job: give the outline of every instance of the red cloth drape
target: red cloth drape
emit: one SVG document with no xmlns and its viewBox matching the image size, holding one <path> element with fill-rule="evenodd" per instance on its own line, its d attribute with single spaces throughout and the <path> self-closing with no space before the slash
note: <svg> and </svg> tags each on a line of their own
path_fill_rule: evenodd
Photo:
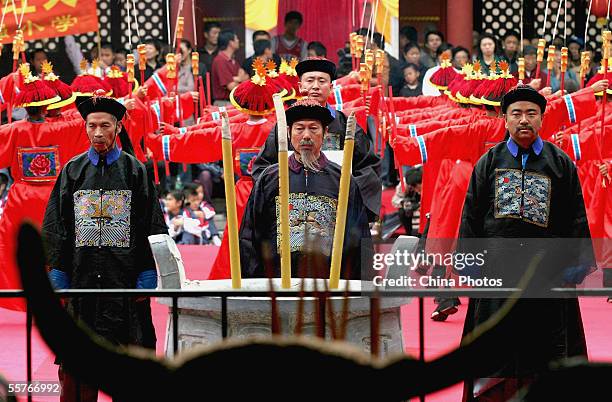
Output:
<svg viewBox="0 0 612 402">
<path fill-rule="evenodd" d="M 341 0 L 337 1 L 321 0 L 279 0 L 277 33 L 281 35 L 284 30 L 284 18 L 286 13 L 290 11 L 299 11 L 303 16 L 304 21 L 302 26 L 298 32 L 298 36 L 308 42 L 313 41 L 321 41 L 327 49 L 328 58 L 334 62 L 338 62 L 337 50 L 344 47 L 345 42 L 347 42 L 351 31 L 352 19 L 351 9 L 353 2 L 352 0 Z M 358 26 L 361 15 L 361 8 L 358 8 L 362 1 L 355 0 L 355 19 Z"/>
</svg>

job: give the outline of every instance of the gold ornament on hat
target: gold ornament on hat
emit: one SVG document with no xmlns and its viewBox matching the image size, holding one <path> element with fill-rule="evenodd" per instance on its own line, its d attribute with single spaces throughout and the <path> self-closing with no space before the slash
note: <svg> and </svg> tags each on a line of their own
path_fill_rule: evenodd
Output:
<svg viewBox="0 0 612 402">
<path fill-rule="evenodd" d="M 53 65 L 47 60 L 43 62 L 41 69 L 44 76 L 44 80 L 47 81 L 55 81 L 59 79 L 59 78 L 53 71 Z"/>
<path fill-rule="evenodd" d="M 82 75 L 87 73 L 87 69 L 88 65 L 87 60 L 83 58 L 80 62 L 80 66 L 81 74 Z"/>
<path fill-rule="evenodd" d="M 92 75 L 96 76 L 101 78 L 101 73 L 99 69 L 99 61 L 98 59 L 94 59 L 93 61 L 92 59 Z"/>
</svg>

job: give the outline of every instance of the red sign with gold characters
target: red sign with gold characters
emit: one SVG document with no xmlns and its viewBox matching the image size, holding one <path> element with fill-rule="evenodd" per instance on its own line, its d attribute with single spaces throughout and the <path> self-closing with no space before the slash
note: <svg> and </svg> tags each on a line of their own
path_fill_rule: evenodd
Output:
<svg viewBox="0 0 612 402">
<path fill-rule="evenodd" d="M 17 27 L 16 20 L 20 20 L 23 13 L 21 28 L 25 41 L 56 37 L 95 31 L 99 29 L 96 6 L 96 0 L 10 0 L 0 2 L 0 9 L 5 17 L 0 32 L 0 43 L 11 43 Z"/>
</svg>

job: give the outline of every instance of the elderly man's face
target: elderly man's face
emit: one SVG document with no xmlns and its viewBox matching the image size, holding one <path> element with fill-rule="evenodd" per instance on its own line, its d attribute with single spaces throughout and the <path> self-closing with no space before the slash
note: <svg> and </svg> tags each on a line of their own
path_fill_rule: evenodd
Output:
<svg viewBox="0 0 612 402">
<path fill-rule="evenodd" d="M 331 93 L 332 87 L 330 74 L 322 72 L 313 71 L 304 73 L 300 79 L 299 86 L 300 92 L 303 94 L 307 94 L 308 97 L 317 101 L 322 105 L 325 105 Z"/>
<path fill-rule="evenodd" d="M 506 128 L 514 141 L 521 146 L 525 148 L 529 147 L 536 139 L 539 131 L 542 125 L 542 116 L 540 108 L 537 104 L 527 101 L 521 101 L 510 104 L 505 115 Z"/>
<path fill-rule="evenodd" d="M 291 143 L 295 151 L 298 155 L 305 167 L 311 170 L 318 170 L 318 166 L 316 163 L 320 155 L 325 130 L 321 122 L 317 120 L 308 119 L 294 122 L 291 127 Z"/>
<path fill-rule="evenodd" d="M 88 115 L 86 122 L 86 129 L 88 137 L 95 151 L 100 154 L 104 155 L 113 148 L 117 135 L 121 129 L 121 122 L 118 122 L 114 116 L 108 113 L 102 112 L 96 112 Z"/>
</svg>

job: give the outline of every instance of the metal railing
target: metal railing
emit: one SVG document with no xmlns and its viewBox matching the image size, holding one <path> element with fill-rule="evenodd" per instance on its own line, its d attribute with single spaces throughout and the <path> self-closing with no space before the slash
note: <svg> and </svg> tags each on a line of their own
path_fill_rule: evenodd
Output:
<svg viewBox="0 0 612 402">
<path fill-rule="evenodd" d="M 178 352 L 178 344 L 179 298 L 219 297 L 220 306 L 222 339 L 226 339 L 228 335 L 228 299 L 235 297 L 255 297 L 270 296 L 271 291 L 253 291 L 239 290 L 227 291 L 205 290 L 152 290 L 130 289 L 72 289 L 68 290 L 59 290 L 54 293 L 61 299 L 77 297 L 119 297 L 128 298 L 151 297 L 170 298 L 172 302 L 170 307 L 172 319 L 173 342 L 172 344 L 173 356 Z M 294 297 L 323 299 L 331 297 L 370 297 L 370 319 L 375 307 L 374 300 L 387 296 L 392 297 L 399 297 L 418 298 L 418 335 L 419 353 L 418 358 L 421 362 L 425 362 L 424 298 L 443 297 L 465 297 L 498 298 L 509 297 L 515 294 L 519 290 L 514 288 L 482 289 L 472 289 L 468 288 L 452 289 L 413 289 L 396 292 L 382 296 L 378 294 L 359 291 L 327 290 L 323 291 L 275 290 L 275 297 Z M 584 289 L 562 288 L 553 288 L 550 292 L 559 298 L 576 297 L 612 297 L 612 288 Z M 26 307 L 26 374 L 28 383 L 32 383 L 32 314 Z M 0 290 L 0 298 L 26 298 L 26 292 L 22 290 Z M 326 324 L 326 303 L 322 303 L 322 322 Z M 32 402 L 32 393 L 28 392 L 27 401 Z M 421 395 L 420 400 L 425 402 L 425 395 Z"/>
</svg>

